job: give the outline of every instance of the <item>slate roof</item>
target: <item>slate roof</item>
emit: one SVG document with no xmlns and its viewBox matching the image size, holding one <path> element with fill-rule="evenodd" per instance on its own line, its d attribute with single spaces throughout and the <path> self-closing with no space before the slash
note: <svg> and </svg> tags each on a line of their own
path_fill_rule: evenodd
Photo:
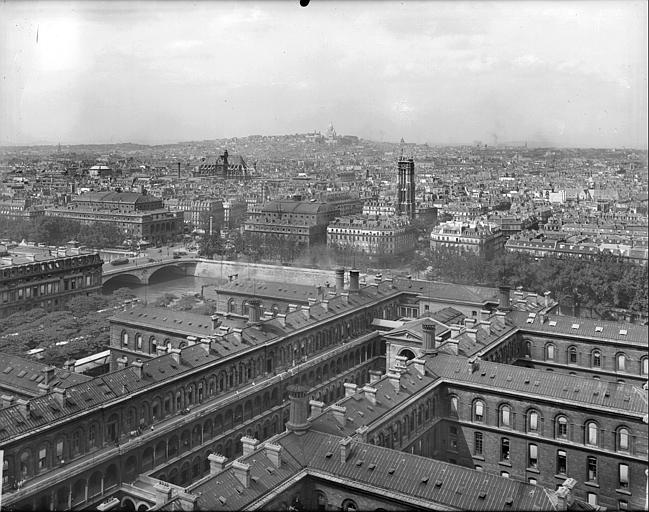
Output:
<svg viewBox="0 0 649 512">
<path fill-rule="evenodd" d="M 242 510 L 282 484 L 292 479 L 298 480 L 308 475 L 325 480 L 329 478 L 342 479 L 349 486 L 362 488 L 366 492 L 379 494 L 384 490 L 403 503 L 429 503 L 432 509 L 436 504 L 464 510 L 557 510 L 552 492 L 538 486 L 415 455 L 352 440 L 346 460 L 342 460 L 340 454 L 340 436 L 310 430 L 302 435 L 287 432 L 274 437 L 271 441 L 282 446 L 282 464 L 276 469 L 265 454 L 263 444 L 252 453 L 236 460 L 250 465 L 251 481 L 249 488 L 244 488 L 235 475 L 231 463 L 221 473 L 192 486 L 186 491 L 198 497 L 197 508 L 209 510 Z M 167 503 L 162 510 L 172 510 L 172 503 Z"/>
<path fill-rule="evenodd" d="M 334 412 L 328 408 L 322 413 L 311 419 L 312 429 L 336 435 L 353 435 L 359 427 L 368 426 L 413 396 L 438 379 L 439 377 L 429 374 L 422 377 L 412 364 L 408 364 L 407 372 L 403 374 L 400 380 L 400 388 L 398 394 L 393 384 L 385 375 L 370 386 L 376 389 L 376 403 L 372 404 L 366 397 L 359 386 L 358 392 L 351 396 L 340 400 L 335 403 L 345 408 L 344 421 L 340 421 Z"/>
<path fill-rule="evenodd" d="M 478 304 L 483 304 L 487 302 L 497 304 L 498 302 L 498 290 L 494 288 L 453 284 L 440 282 L 398 278 L 394 278 L 393 283 L 399 290 L 422 294 L 425 297 L 443 301 Z"/>
<path fill-rule="evenodd" d="M 0 359 L 0 393 L 7 395 L 13 395 L 18 398 L 38 396 L 42 393 L 39 385 L 45 381 L 44 371 L 49 365 L 18 356 L 3 353 Z M 56 368 L 54 372 L 53 387 L 67 388 L 91 380 L 88 376 Z"/>
<path fill-rule="evenodd" d="M 517 395 L 528 393 L 554 402 L 571 403 L 609 411 L 620 414 L 646 415 L 648 410 L 646 392 L 631 384 L 615 384 L 584 377 L 554 373 L 550 380 L 546 371 L 480 360 L 478 369 L 472 373 L 467 359 L 442 353 L 435 357 L 425 356 L 427 370 L 448 382 L 471 385 L 479 389 L 492 390 L 501 394 L 508 392 Z"/>
<path fill-rule="evenodd" d="M 613 343 L 618 342 L 647 347 L 649 338 L 649 326 L 634 324 L 567 316 L 547 315 L 544 319 L 542 315 L 531 316 L 523 313 L 512 312 L 507 316 L 522 330 L 542 334 L 553 334 L 565 337 L 575 336 L 581 338 L 587 337 Z"/>
<path fill-rule="evenodd" d="M 217 293 L 230 294 L 252 295 L 262 298 L 274 298 L 289 301 L 293 300 L 297 303 L 307 303 L 309 297 L 314 298 L 318 298 L 318 287 L 313 286 L 288 283 L 252 280 L 236 280 L 216 287 Z M 322 290 L 327 290 L 324 286 Z"/>
</svg>

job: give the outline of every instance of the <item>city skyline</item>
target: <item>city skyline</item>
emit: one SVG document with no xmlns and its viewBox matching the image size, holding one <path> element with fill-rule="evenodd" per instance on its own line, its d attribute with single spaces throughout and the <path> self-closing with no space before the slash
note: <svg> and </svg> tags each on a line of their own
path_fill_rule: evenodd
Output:
<svg viewBox="0 0 649 512">
<path fill-rule="evenodd" d="M 196 4 L 146 2 L 6 2 L 1 5 L 0 82 L 0 145 L 122 143 L 155 144 L 245 136 L 324 131 L 331 121 L 340 134 L 354 134 L 366 139 L 437 144 L 524 141 L 539 145 L 587 147 L 647 147 L 647 5 L 642 2 L 408 2 L 335 2 L 314 0 L 304 9 L 296 2 L 200 2 Z"/>
</svg>

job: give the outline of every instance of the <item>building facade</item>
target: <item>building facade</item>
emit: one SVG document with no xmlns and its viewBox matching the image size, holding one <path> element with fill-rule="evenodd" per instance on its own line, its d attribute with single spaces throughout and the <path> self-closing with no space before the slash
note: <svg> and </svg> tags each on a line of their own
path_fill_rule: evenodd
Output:
<svg viewBox="0 0 649 512">
<path fill-rule="evenodd" d="M 163 242 L 172 240 L 183 234 L 183 215 L 178 212 L 172 212 L 163 207 L 162 199 L 142 194 L 127 192 L 98 192 L 83 194 L 75 198 L 65 207 L 50 207 L 45 210 L 46 216 L 73 220 L 85 224 L 100 223 L 114 226 L 124 233 L 127 238 L 139 238 L 154 242 Z"/>
<path fill-rule="evenodd" d="M 392 255 L 413 251 L 416 245 L 416 234 L 410 227 L 410 218 L 404 215 L 396 217 L 383 217 L 353 216 L 338 218 L 331 222 L 327 228 L 327 246 L 342 249 L 350 249 L 357 252 L 374 255 Z"/>
<path fill-rule="evenodd" d="M 97 253 L 82 254 L 78 251 L 63 250 L 53 255 L 44 255 L 26 254 L 22 256 L 10 255 L 2 257 L 0 261 L 0 270 L 2 277 L 0 281 L 0 318 L 36 307 L 41 307 L 48 311 L 60 309 L 68 299 L 74 296 L 100 292 L 102 284 L 102 266 L 103 262 Z"/>
<path fill-rule="evenodd" d="M 489 259 L 503 252 L 505 242 L 502 233 L 498 227 L 477 223 L 469 223 L 454 221 L 448 221 L 440 224 L 433 229 L 430 236 L 430 249 L 447 248 L 475 253 L 482 257 Z"/>
</svg>

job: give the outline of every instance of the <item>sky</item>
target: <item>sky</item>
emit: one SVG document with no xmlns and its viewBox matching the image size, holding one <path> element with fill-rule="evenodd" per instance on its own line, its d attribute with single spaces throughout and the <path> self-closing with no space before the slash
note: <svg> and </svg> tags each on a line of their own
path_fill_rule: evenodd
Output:
<svg viewBox="0 0 649 512">
<path fill-rule="evenodd" d="M 376 140 L 438 144 L 528 141 L 535 144 L 580 147 L 647 147 L 647 2 L 643 0 L 553 1 L 351 1 L 313 0 L 304 8 L 297 1 L 174 1 L 85 2 L 6 0 L 0 3 L 0 145 L 25 144 L 143 143 L 152 144 L 235 137 L 325 131 L 331 122 L 338 133 Z"/>
</svg>

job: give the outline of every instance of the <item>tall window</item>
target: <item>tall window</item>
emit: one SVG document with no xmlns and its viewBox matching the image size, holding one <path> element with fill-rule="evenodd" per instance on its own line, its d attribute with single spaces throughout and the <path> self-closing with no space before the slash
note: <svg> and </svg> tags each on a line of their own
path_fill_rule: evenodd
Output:
<svg viewBox="0 0 649 512">
<path fill-rule="evenodd" d="M 511 407 L 508 405 L 502 405 L 500 409 L 500 426 L 509 427 L 511 426 Z"/>
<path fill-rule="evenodd" d="M 557 474 L 563 475 L 567 475 L 567 453 L 563 450 L 558 450 L 557 453 L 557 469 L 556 467 Z"/>
<path fill-rule="evenodd" d="M 136 337 L 136 345 L 138 350 L 141 350 L 142 348 L 142 336 L 141 334 L 137 334 Z"/>
<path fill-rule="evenodd" d="M 474 421 L 479 422 L 483 422 L 484 418 L 484 404 L 481 400 L 477 400 L 474 404 Z"/>
<path fill-rule="evenodd" d="M 546 346 L 546 359 L 552 361 L 555 359 L 555 347 L 553 344 L 549 344 L 547 345 Z"/>
<path fill-rule="evenodd" d="M 528 467 L 533 468 L 538 468 L 538 449 L 537 445 L 534 444 L 530 444 L 529 447 Z"/>
<path fill-rule="evenodd" d="M 564 416 L 559 416 L 556 421 L 556 437 L 558 438 L 567 439 L 568 435 L 568 419 Z"/>
<path fill-rule="evenodd" d="M 622 427 L 617 432 L 617 451 L 629 451 L 629 429 Z"/>
<path fill-rule="evenodd" d="M 457 436 L 458 432 L 456 426 L 450 426 L 449 429 L 449 445 L 451 450 L 457 450 L 458 445 L 457 440 Z"/>
<path fill-rule="evenodd" d="M 528 413 L 528 432 L 534 433 L 538 433 L 539 416 L 538 412 L 533 410 Z"/>
<path fill-rule="evenodd" d="M 601 367 L 601 352 L 598 350 L 594 350 L 592 353 L 592 366 L 597 368 Z"/>
<path fill-rule="evenodd" d="M 128 346 L 129 340 L 129 338 L 128 333 L 124 332 L 123 334 L 122 332 L 122 340 L 123 346 Z"/>
<path fill-rule="evenodd" d="M 508 438 L 502 438 L 501 441 L 501 461 L 509 461 L 510 459 L 510 443 Z"/>
<path fill-rule="evenodd" d="M 482 455 L 483 453 L 483 434 L 480 432 L 475 432 L 474 435 L 474 454 L 477 455 Z"/>
<path fill-rule="evenodd" d="M 586 437 L 586 444 L 593 446 L 598 446 L 598 425 L 594 422 L 587 422 L 585 431 Z"/>
<path fill-rule="evenodd" d="M 450 400 L 450 412 L 452 417 L 457 417 L 458 415 L 458 397 L 456 396 L 452 396 Z"/>
<path fill-rule="evenodd" d="M 577 362 L 577 351 L 576 347 L 570 347 L 568 350 L 568 360 L 569 364 L 576 364 Z"/>
<path fill-rule="evenodd" d="M 641 360 L 641 366 L 640 364 L 641 370 L 641 374 L 646 377 L 649 373 L 649 358 L 645 356 Z"/>
<path fill-rule="evenodd" d="M 629 489 L 629 466 L 626 464 L 619 464 L 619 489 Z"/>
<path fill-rule="evenodd" d="M 588 456 L 587 461 L 587 481 L 597 481 L 597 461 L 596 457 L 592 456 Z"/>
<path fill-rule="evenodd" d="M 620 353 L 616 356 L 617 366 L 617 370 L 620 371 L 626 371 L 626 357 L 624 353 Z"/>
<path fill-rule="evenodd" d="M 97 439 L 97 426 L 93 423 L 90 427 L 89 431 L 88 440 L 89 447 L 92 448 L 96 447 Z"/>
<path fill-rule="evenodd" d="M 41 447 L 39 451 L 38 460 L 38 466 L 39 470 L 40 470 L 44 469 L 47 465 L 47 451 L 46 447 Z"/>
</svg>

